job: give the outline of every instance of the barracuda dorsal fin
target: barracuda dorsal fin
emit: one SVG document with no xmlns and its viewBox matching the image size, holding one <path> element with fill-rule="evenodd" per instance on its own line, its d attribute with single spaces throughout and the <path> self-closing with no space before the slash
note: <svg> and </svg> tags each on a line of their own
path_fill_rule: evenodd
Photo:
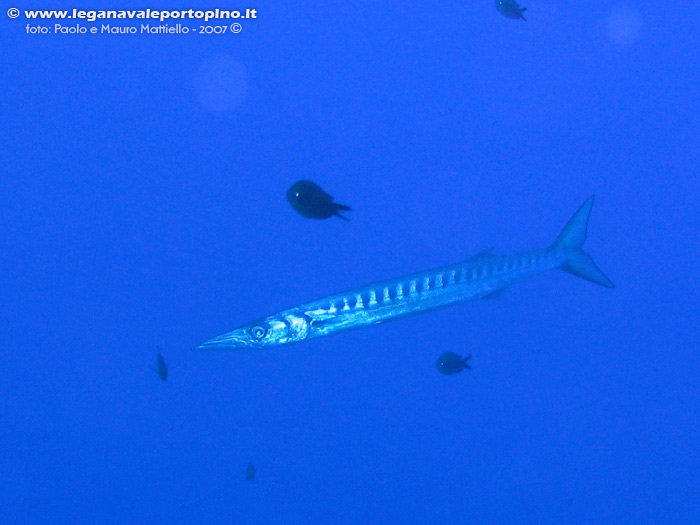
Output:
<svg viewBox="0 0 700 525">
<path fill-rule="evenodd" d="M 465 260 L 465 262 L 473 263 L 475 262 L 484 261 L 498 256 L 493 253 L 493 247 L 491 247 L 481 251 Z"/>
</svg>

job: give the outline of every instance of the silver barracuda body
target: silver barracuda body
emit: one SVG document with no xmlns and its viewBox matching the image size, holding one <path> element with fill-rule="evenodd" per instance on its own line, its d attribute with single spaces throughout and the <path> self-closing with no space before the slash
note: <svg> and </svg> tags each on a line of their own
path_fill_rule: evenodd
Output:
<svg viewBox="0 0 700 525">
<path fill-rule="evenodd" d="M 587 225 L 594 197 L 590 197 L 577 211 L 554 243 L 547 248 L 506 256 L 494 255 L 489 249 L 462 262 L 372 284 L 329 296 L 285 310 L 206 341 L 192 350 L 223 350 L 267 348 L 301 341 L 397 319 L 463 302 L 481 299 L 492 295 L 509 286 L 547 270 L 558 268 L 606 287 L 614 287 L 613 283 L 599 270 L 589 255 L 581 249 L 586 237 Z"/>
</svg>

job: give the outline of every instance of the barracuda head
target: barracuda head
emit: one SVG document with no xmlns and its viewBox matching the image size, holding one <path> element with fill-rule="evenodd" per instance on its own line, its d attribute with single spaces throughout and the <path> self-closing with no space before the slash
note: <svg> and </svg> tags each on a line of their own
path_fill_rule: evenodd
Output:
<svg viewBox="0 0 700 525">
<path fill-rule="evenodd" d="M 205 350 L 261 349 L 304 340 L 309 332 L 309 318 L 299 311 L 295 310 L 288 310 L 268 317 L 253 323 L 248 324 L 230 332 L 210 339 L 191 349 L 196 351 Z"/>
</svg>

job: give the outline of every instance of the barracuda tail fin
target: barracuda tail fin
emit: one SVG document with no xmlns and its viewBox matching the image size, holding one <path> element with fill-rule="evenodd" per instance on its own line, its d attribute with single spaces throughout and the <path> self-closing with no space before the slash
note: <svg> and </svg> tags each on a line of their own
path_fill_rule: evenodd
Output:
<svg viewBox="0 0 700 525">
<path fill-rule="evenodd" d="M 596 265 L 590 255 L 581 249 L 586 239 L 589 216 L 595 197 L 591 196 L 577 211 L 569 221 L 553 245 L 554 249 L 563 249 L 567 256 L 566 261 L 561 265 L 561 269 L 582 278 L 603 286 L 611 288 L 616 287 Z"/>
</svg>

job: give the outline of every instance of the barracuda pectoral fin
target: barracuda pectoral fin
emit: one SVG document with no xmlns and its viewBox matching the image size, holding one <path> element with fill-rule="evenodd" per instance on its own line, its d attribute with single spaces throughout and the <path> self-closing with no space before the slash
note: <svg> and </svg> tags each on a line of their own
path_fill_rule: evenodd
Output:
<svg viewBox="0 0 700 525">
<path fill-rule="evenodd" d="M 591 256 L 582 249 L 587 236 L 587 229 L 589 217 L 595 196 L 591 196 L 577 211 L 569 221 L 553 245 L 554 250 L 563 250 L 567 257 L 560 267 L 563 270 L 582 278 L 603 286 L 611 288 L 615 287 L 611 280 L 607 278 L 594 262 Z"/>
<path fill-rule="evenodd" d="M 336 313 L 332 313 L 327 310 L 323 310 L 319 309 L 320 310 L 313 310 L 305 311 L 304 314 L 312 321 L 322 321 L 335 318 L 337 315 Z"/>
<path fill-rule="evenodd" d="M 482 300 L 498 300 L 502 299 L 503 293 L 502 295 L 502 290 L 497 290 L 483 297 L 482 296 Z"/>
</svg>

